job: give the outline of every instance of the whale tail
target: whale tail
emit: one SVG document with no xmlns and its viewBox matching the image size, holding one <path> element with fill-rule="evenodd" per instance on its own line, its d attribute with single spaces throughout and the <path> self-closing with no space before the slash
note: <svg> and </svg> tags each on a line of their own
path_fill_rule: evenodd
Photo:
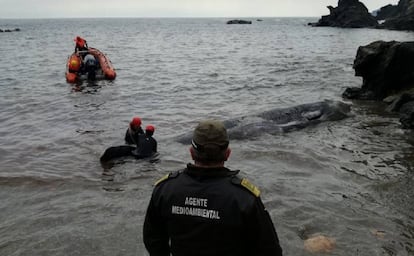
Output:
<svg viewBox="0 0 414 256">
<path fill-rule="evenodd" d="M 121 145 L 123 146 L 116 146 L 107 148 L 104 153 L 100 158 L 101 163 L 102 162 L 106 162 L 116 158 L 129 156 L 133 156 L 132 151 L 135 150 L 135 147 L 126 145 Z"/>
</svg>

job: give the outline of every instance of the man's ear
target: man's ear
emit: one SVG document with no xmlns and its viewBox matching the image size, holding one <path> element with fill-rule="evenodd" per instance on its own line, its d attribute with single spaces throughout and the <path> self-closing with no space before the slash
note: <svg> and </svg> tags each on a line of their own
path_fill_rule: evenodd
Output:
<svg viewBox="0 0 414 256">
<path fill-rule="evenodd" d="M 229 148 L 227 148 L 225 153 L 225 157 L 224 161 L 227 161 L 230 156 L 231 152 L 231 149 Z"/>
<path fill-rule="evenodd" d="M 195 160 L 195 154 L 194 149 L 191 145 L 189 148 L 190 154 L 192 158 L 192 160 Z"/>
</svg>

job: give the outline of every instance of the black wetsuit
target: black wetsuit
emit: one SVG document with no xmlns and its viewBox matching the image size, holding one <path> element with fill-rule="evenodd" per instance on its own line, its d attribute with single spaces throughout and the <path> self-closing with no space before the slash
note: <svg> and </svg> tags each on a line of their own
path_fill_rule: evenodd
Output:
<svg viewBox="0 0 414 256">
<path fill-rule="evenodd" d="M 157 152 L 157 142 L 153 137 L 146 134 L 140 134 L 138 140 L 139 140 L 137 150 L 134 152 L 132 153 L 138 158 L 143 158 L 151 156 L 155 153 Z"/>
<path fill-rule="evenodd" d="M 126 144 L 130 145 L 135 144 L 133 145 L 138 145 L 139 143 L 139 135 L 144 134 L 144 132 L 142 128 L 140 127 L 134 131 L 130 128 L 127 129 L 125 136 L 125 140 Z"/>
<path fill-rule="evenodd" d="M 87 55 L 89 50 L 86 42 L 85 41 L 85 46 L 83 47 L 79 47 L 81 46 L 76 45 L 75 50 L 75 52 L 79 54 L 79 55 L 82 59 Z"/>
<path fill-rule="evenodd" d="M 254 185 L 237 176 L 238 171 L 232 171 L 226 168 L 200 168 L 188 163 L 186 169 L 180 172 L 172 173 L 156 183 L 146 215 L 143 231 L 143 238 L 146 247 L 151 256 L 167 256 L 171 254 L 175 256 L 271 256 L 281 256 L 282 252 L 274 225 L 259 196 L 260 192 Z"/>
<path fill-rule="evenodd" d="M 87 52 L 89 50 L 88 47 L 86 40 L 84 40 L 84 44 L 83 46 L 79 45 L 76 42 L 75 48 L 75 52 Z M 83 53 L 84 55 L 86 54 L 84 53 Z"/>
</svg>

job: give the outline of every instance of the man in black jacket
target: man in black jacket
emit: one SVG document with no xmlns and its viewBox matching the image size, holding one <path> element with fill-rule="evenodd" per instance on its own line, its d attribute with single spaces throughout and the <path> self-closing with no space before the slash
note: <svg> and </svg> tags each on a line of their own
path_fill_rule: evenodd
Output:
<svg viewBox="0 0 414 256">
<path fill-rule="evenodd" d="M 232 171 L 224 167 L 224 163 L 228 158 L 230 154 L 229 142 L 226 130 L 221 122 L 212 120 L 200 122 L 194 131 L 192 144 L 190 151 L 194 164 L 188 164 L 184 170 L 169 174 L 157 181 L 146 213 L 143 231 L 144 244 L 151 256 L 167 256 L 171 254 L 175 256 L 242 256 L 246 255 L 265 256 L 282 256 L 282 250 L 279 244 L 278 236 L 271 219 L 260 198 L 260 190 L 252 184 L 248 180 L 237 175 L 238 171 Z"/>
</svg>

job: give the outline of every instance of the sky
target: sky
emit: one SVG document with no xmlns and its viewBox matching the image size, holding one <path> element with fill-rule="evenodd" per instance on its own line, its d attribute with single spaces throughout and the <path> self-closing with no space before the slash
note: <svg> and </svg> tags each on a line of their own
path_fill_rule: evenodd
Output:
<svg viewBox="0 0 414 256">
<path fill-rule="evenodd" d="M 329 14 L 329 10 L 325 6 L 331 5 L 335 7 L 338 5 L 338 0 L 0 0 L 0 19 L 15 18 L 77 18 L 100 17 L 318 17 Z M 371 11 L 378 9 L 383 6 L 390 4 L 396 5 L 399 0 L 359 0 Z"/>
</svg>

